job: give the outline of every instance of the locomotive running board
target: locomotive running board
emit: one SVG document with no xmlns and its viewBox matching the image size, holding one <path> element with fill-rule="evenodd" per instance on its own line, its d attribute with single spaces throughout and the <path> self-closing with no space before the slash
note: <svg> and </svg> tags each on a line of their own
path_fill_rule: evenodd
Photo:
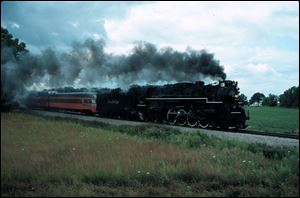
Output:
<svg viewBox="0 0 300 198">
<path fill-rule="evenodd" d="M 206 103 L 214 103 L 219 104 L 224 102 L 221 101 L 208 101 L 208 98 L 146 98 L 146 100 L 205 100 Z"/>
</svg>

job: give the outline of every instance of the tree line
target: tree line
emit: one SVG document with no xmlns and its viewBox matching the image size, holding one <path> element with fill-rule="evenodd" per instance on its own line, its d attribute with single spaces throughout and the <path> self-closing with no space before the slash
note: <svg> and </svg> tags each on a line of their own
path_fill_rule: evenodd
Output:
<svg viewBox="0 0 300 198">
<path fill-rule="evenodd" d="M 253 94 L 249 101 L 248 101 L 246 96 L 243 94 L 240 95 L 242 101 L 245 105 L 272 106 L 288 107 L 292 107 L 294 108 L 299 107 L 299 86 L 293 86 L 285 91 L 280 95 L 279 96 L 272 94 L 267 95 L 269 96 L 265 96 L 263 93 L 257 92 Z"/>
</svg>

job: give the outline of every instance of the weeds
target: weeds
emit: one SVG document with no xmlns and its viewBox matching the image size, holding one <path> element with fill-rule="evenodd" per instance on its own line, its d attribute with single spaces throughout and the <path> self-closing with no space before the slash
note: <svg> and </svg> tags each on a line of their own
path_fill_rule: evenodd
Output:
<svg viewBox="0 0 300 198">
<path fill-rule="evenodd" d="M 1 114 L 1 196 L 8 196 L 299 196 L 299 152 L 294 148 L 271 147 L 263 144 L 251 144 L 243 142 L 228 140 L 224 140 L 203 134 L 200 132 L 183 134 L 175 129 L 150 125 L 133 127 L 134 126 L 113 126 L 106 124 L 67 119 L 43 118 L 21 114 Z"/>
</svg>

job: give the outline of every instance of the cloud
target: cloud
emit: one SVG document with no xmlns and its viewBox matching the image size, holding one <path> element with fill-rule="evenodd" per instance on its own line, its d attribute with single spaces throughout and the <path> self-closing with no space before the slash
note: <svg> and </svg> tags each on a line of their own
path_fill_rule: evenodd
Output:
<svg viewBox="0 0 300 198">
<path fill-rule="evenodd" d="M 181 52 L 185 51 L 188 46 L 196 50 L 206 49 L 210 53 L 214 53 L 216 58 L 224 67 L 228 79 L 238 80 L 242 91 L 250 95 L 259 88 L 279 94 L 291 86 L 299 84 L 299 2 L 188 2 L 184 2 L 104 2 L 63 2 L 58 4 L 53 2 L 40 3 L 32 2 L 4 2 L 1 6 L 1 23 L 8 28 L 13 35 L 19 38 L 36 51 L 50 46 L 63 50 L 67 49 L 75 39 L 81 41 L 89 37 L 96 40 L 100 38 L 106 40 L 106 52 L 117 54 L 130 54 L 135 41 L 141 40 L 153 43 L 159 48 L 169 46 Z M 17 22 L 20 28 L 11 28 L 12 21 Z M 257 86 L 257 81 L 262 86 Z"/>
<path fill-rule="evenodd" d="M 12 28 L 18 28 L 19 30 L 20 26 L 20 25 L 14 22 L 12 22 L 11 25 Z"/>
<path fill-rule="evenodd" d="M 80 23 L 78 22 L 69 22 L 72 27 L 77 28 L 79 27 Z"/>
<path fill-rule="evenodd" d="M 266 73 L 271 71 L 269 66 L 267 65 L 269 64 L 249 64 L 248 63 L 247 68 L 250 72 L 259 73 Z"/>
<path fill-rule="evenodd" d="M 56 32 L 54 31 L 50 33 L 54 36 L 58 36 L 60 35 Z"/>
<path fill-rule="evenodd" d="M 137 2 L 58 2 L 20 2 L 9 1 L 1 3 L 1 26 L 7 27 L 10 33 L 23 41 L 30 46 L 35 46 L 35 48 L 40 48 L 55 47 L 59 49 L 64 49 L 71 45 L 74 40 L 82 41 L 86 39 L 84 33 L 91 33 L 93 38 L 99 38 L 98 34 L 102 38 L 106 38 L 106 33 L 103 27 L 104 18 L 116 18 L 123 17 L 129 6 L 136 4 L 144 4 Z M 56 38 L 51 32 L 55 32 L 61 36 Z M 13 21 L 17 24 L 12 26 L 12 22 Z"/>
<path fill-rule="evenodd" d="M 298 25 L 291 25 L 286 21 L 299 22 L 298 16 L 286 16 L 282 13 L 279 18 L 274 14 L 283 10 L 282 5 L 286 5 L 295 6 L 296 11 L 298 4 L 293 5 L 289 3 L 275 2 L 269 3 L 263 2 L 249 3 L 219 2 L 221 3 L 209 2 L 158 2 L 150 4 L 133 6 L 128 11 L 127 15 L 121 19 L 106 19 L 104 25 L 108 38 L 113 41 L 125 41 L 129 43 L 135 40 L 147 40 L 159 44 L 167 43 L 173 47 L 179 46 L 183 43 L 195 47 L 208 47 L 220 45 L 231 45 L 240 46 L 248 42 L 246 40 L 254 41 L 253 45 L 258 44 L 260 40 L 265 40 L 262 37 L 273 34 L 273 29 L 279 35 L 286 35 L 287 27 L 294 36 L 300 31 Z"/>
</svg>

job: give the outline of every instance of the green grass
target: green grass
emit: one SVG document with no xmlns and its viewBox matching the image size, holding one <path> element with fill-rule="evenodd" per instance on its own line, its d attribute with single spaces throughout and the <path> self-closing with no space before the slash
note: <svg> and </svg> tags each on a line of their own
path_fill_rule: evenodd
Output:
<svg viewBox="0 0 300 198">
<path fill-rule="evenodd" d="M 290 108 L 274 107 L 248 107 L 250 115 L 250 120 L 247 121 L 248 127 L 247 129 L 252 130 L 264 131 L 269 132 L 284 132 L 294 134 L 299 134 L 299 109 Z"/>
<path fill-rule="evenodd" d="M 200 133 L 190 134 L 182 134 L 176 130 L 163 127 L 147 126 L 113 126 L 105 124 L 67 119 L 45 118 L 19 113 L 1 113 L 1 196 L 277 196 L 299 196 L 299 155 L 298 148 L 289 148 L 271 147 L 260 144 L 249 144 L 243 142 L 217 139 Z"/>
</svg>

